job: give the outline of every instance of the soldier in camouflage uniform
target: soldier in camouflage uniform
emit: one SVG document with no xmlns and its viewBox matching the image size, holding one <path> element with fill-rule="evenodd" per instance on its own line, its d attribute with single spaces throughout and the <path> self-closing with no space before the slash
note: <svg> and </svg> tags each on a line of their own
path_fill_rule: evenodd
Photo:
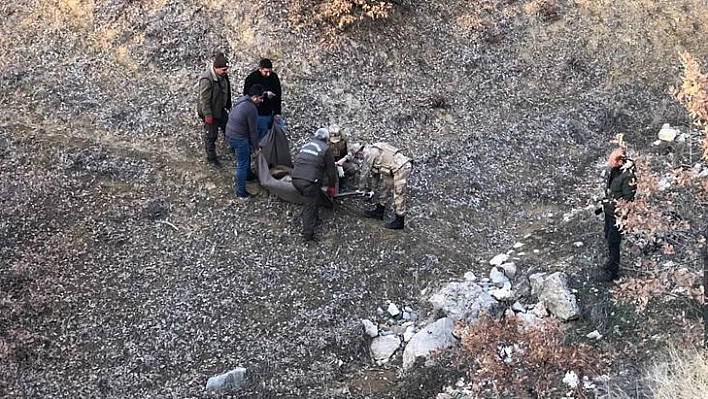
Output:
<svg viewBox="0 0 708 399">
<path fill-rule="evenodd" d="M 348 190 L 355 190 L 358 183 L 358 178 L 360 166 L 360 162 L 349 152 L 348 139 L 347 135 L 342 131 L 338 125 L 334 124 L 329 126 L 330 138 L 329 136 L 328 145 L 332 152 L 337 165 L 338 183 L 338 191 L 341 192 Z"/>
<path fill-rule="evenodd" d="M 376 190 L 378 195 L 378 202 L 376 208 L 365 213 L 366 217 L 383 220 L 388 201 L 392 198 L 395 212 L 395 219 L 384 226 L 390 229 L 403 229 L 406 211 L 405 197 L 408 177 L 412 168 L 411 159 L 400 153 L 399 149 L 385 142 L 381 142 L 368 145 L 360 144 L 352 145 L 352 151 L 358 158 L 362 159 L 359 189 L 372 188 Z"/>
</svg>

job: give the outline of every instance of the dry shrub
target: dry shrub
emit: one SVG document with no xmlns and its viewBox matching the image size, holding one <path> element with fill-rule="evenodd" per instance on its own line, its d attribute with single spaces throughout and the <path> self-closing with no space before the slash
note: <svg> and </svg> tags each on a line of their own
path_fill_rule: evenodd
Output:
<svg viewBox="0 0 708 399">
<path fill-rule="evenodd" d="M 294 0 L 289 6 L 291 17 L 291 22 L 295 23 L 308 24 L 313 20 L 324 25 L 326 27 L 341 29 L 345 29 L 350 27 L 361 21 L 368 20 L 386 19 L 393 8 L 392 2 L 384 0 Z"/>
<path fill-rule="evenodd" d="M 680 59 L 684 70 L 681 77 L 682 81 L 680 88 L 671 87 L 670 92 L 681 104 L 685 106 L 691 118 L 693 124 L 704 133 L 703 146 L 703 159 L 708 161 L 708 75 L 702 73 L 700 65 L 689 53 L 684 52 L 680 54 Z"/>
<path fill-rule="evenodd" d="M 473 388 L 478 393 L 491 389 L 498 394 L 516 397 L 528 397 L 547 394 L 551 388 L 559 385 L 567 372 L 573 371 L 578 375 L 595 375 L 607 366 L 607 359 L 602 359 L 599 352 L 584 344 L 564 345 L 561 322 L 554 319 L 541 320 L 537 328 L 526 327 L 515 317 L 505 317 L 498 322 L 485 315 L 477 324 L 459 328 L 461 337 L 462 349 L 458 361 L 466 369 Z"/>
<path fill-rule="evenodd" d="M 697 348 L 680 350 L 670 346 L 663 361 L 655 363 L 648 373 L 648 378 L 651 383 L 653 397 L 659 399 L 679 399 L 708 398 L 708 355 L 703 348 Z"/>
<path fill-rule="evenodd" d="M 702 304 L 704 300 L 704 288 L 701 282 L 703 278 L 702 273 L 691 271 L 685 268 L 670 267 L 660 271 L 656 265 L 646 265 L 654 262 L 646 259 L 643 263 L 643 270 L 652 270 L 646 276 L 636 277 L 630 277 L 624 280 L 611 290 L 613 300 L 617 303 L 635 303 L 637 313 L 644 311 L 650 299 L 660 297 L 666 300 L 679 296 L 683 296 Z"/>
</svg>

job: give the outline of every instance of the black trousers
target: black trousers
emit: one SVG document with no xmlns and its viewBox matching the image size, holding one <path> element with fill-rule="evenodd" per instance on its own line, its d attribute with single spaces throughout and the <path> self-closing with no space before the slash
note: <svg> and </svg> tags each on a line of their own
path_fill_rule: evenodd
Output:
<svg viewBox="0 0 708 399">
<path fill-rule="evenodd" d="M 218 137 L 219 128 L 223 132 L 225 132 L 226 120 L 220 120 L 214 119 L 211 125 L 205 123 L 204 126 L 203 138 L 205 147 L 206 156 L 208 161 L 213 161 L 217 159 L 216 148 L 216 141 Z"/>
<path fill-rule="evenodd" d="M 312 239 L 314 236 L 314 231 L 318 217 L 318 207 L 321 194 L 322 181 L 312 182 L 301 179 L 292 179 L 293 186 L 303 195 L 302 222 L 302 233 L 305 239 Z"/>
<path fill-rule="evenodd" d="M 620 262 L 620 246 L 622 238 L 622 234 L 616 225 L 616 218 L 605 214 L 604 234 L 608 247 L 608 261 L 605 267 L 609 272 L 618 273 Z"/>
</svg>

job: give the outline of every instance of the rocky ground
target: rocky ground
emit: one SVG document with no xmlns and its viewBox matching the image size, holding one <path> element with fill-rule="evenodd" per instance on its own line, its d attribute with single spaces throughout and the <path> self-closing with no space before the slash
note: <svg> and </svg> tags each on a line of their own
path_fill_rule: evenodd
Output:
<svg viewBox="0 0 708 399">
<path fill-rule="evenodd" d="M 377 307 L 389 300 L 427 315 L 426 292 L 470 271 L 486 271 L 488 259 L 525 237 L 538 241 L 520 268 L 552 269 L 566 260 L 582 301 L 593 302 L 587 273 L 603 260 L 601 224 L 587 209 L 601 192 L 600 175 L 611 137 L 621 131 L 637 151 L 647 153 L 662 123 L 687 125 L 686 115 L 666 92 L 681 73 L 676 50 L 683 49 L 706 61 L 708 50 L 695 38 L 705 34 L 706 4 L 700 0 L 650 1 L 558 1 L 402 2 L 388 19 L 329 37 L 288 1 L 236 3 L 217 0 L 71 1 L 16 1 L 0 6 L 1 115 L 0 120 L 0 391 L 3 397 L 99 397 L 103 398 L 208 397 L 203 388 L 209 377 L 240 366 L 248 368 L 249 380 L 239 397 L 332 397 L 347 391 L 351 397 L 423 397 L 430 389 L 397 372 L 396 364 L 381 367 L 372 365 L 360 320 L 374 317 Z M 195 80 L 215 48 L 229 53 L 234 90 L 261 57 L 271 57 L 284 85 L 284 113 L 294 148 L 319 127 L 336 121 L 360 141 L 387 140 L 415 159 L 406 230 L 392 232 L 343 208 L 323 211 L 317 242 L 305 245 L 298 236 L 298 207 L 278 200 L 251 184 L 258 197 L 245 203 L 234 198 L 232 169 L 211 170 L 204 164 L 195 109 Z M 584 335 L 595 319 L 574 326 Z M 219 149 L 226 164 L 232 159 L 222 142 Z M 696 257 L 685 266 L 699 269 Z"/>
</svg>

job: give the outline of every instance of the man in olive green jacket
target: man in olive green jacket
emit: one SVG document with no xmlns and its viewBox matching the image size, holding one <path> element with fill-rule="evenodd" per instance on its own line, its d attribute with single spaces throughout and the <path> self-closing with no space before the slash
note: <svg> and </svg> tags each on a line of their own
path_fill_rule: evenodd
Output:
<svg viewBox="0 0 708 399">
<path fill-rule="evenodd" d="M 221 165 L 217 157 L 215 145 L 218 135 L 219 128 L 225 133 L 225 128 L 228 118 L 228 112 L 232 106 L 231 97 L 231 88 L 229 78 L 227 73 L 228 67 L 228 61 L 223 53 L 217 53 L 213 62 L 199 77 L 199 91 L 198 114 L 204 125 L 204 132 L 203 136 L 207 160 L 209 164 L 215 167 L 220 167 Z"/>
</svg>

